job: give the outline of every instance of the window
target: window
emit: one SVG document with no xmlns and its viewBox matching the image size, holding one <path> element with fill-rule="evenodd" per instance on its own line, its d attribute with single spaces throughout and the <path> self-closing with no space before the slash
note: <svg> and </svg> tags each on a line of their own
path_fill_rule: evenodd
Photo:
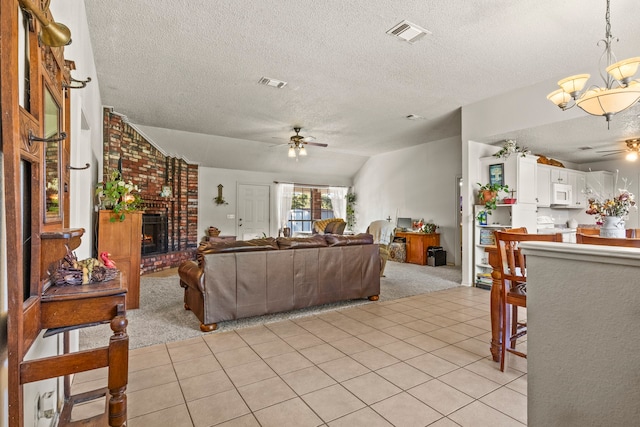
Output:
<svg viewBox="0 0 640 427">
<path fill-rule="evenodd" d="M 325 188 L 319 188 L 295 186 L 293 192 L 292 202 L 288 225 L 291 229 L 292 233 L 299 232 L 312 232 L 312 225 L 314 220 L 327 219 L 334 217 L 332 204 L 329 195 L 329 189 Z"/>
</svg>

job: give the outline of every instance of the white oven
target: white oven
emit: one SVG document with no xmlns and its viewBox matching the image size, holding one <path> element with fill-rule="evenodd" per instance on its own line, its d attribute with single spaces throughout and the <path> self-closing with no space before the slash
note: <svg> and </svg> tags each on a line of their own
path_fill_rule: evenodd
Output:
<svg viewBox="0 0 640 427">
<path fill-rule="evenodd" d="M 561 205 L 563 206 L 572 204 L 572 186 L 567 184 L 553 183 L 552 186 L 551 205 Z"/>
</svg>

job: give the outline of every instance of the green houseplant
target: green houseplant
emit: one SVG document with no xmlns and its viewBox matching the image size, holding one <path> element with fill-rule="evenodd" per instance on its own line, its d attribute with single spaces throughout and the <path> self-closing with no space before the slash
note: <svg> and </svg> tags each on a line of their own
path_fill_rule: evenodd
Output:
<svg viewBox="0 0 640 427">
<path fill-rule="evenodd" d="M 111 222 L 124 221 L 126 213 L 134 212 L 140 210 L 142 200 L 140 196 L 138 186 L 133 184 L 131 180 L 125 182 L 119 170 L 113 170 L 107 179 L 97 184 L 95 192 L 98 199 L 100 209 L 112 210 L 113 214 L 110 220 Z"/>
<path fill-rule="evenodd" d="M 492 211 L 496 209 L 497 203 L 497 197 L 500 192 L 508 192 L 509 190 L 508 185 L 496 184 L 485 184 L 477 183 L 480 187 L 478 190 L 478 201 L 484 205 L 484 209 L 478 212 L 476 217 L 480 222 L 483 217 L 486 221 L 486 218 Z"/>
<path fill-rule="evenodd" d="M 345 195 L 346 201 L 346 218 L 347 226 L 349 230 L 353 230 L 353 228 L 356 224 L 355 205 L 356 205 L 357 197 L 355 193 L 349 192 Z"/>
</svg>

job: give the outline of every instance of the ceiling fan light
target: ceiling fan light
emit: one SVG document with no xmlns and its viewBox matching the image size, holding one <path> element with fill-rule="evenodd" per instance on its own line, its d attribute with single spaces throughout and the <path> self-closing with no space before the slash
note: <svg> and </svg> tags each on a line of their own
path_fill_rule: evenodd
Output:
<svg viewBox="0 0 640 427">
<path fill-rule="evenodd" d="M 549 100 L 557 106 L 561 108 L 564 108 L 570 100 L 571 96 L 566 92 L 562 89 L 559 89 L 554 91 L 547 95 L 547 99 Z"/>
<path fill-rule="evenodd" d="M 294 147 L 292 146 L 290 146 L 288 152 L 288 157 L 293 158 L 297 157 L 296 156 L 296 152 Z"/>
<path fill-rule="evenodd" d="M 638 154 L 636 151 L 632 151 L 627 154 L 625 158 L 626 158 L 627 161 L 636 161 L 638 158 Z"/>
<path fill-rule="evenodd" d="M 577 100 L 576 104 L 587 113 L 600 116 L 609 116 L 620 112 L 634 105 L 640 98 L 640 87 L 635 86 L 624 88 L 591 90 L 584 94 L 584 96 Z"/>
<path fill-rule="evenodd" d="M 579 93 L 585 86 L 591 74 L 580 74 L 578 75 L 574 75 L 558 81 L 558 85 L 575 99 Z"/>
<path fill-rule="evenodd" d="M 607 67 L 606 70 L 612 77 L 626 85 L 630 79 L 634 76 L 637 71 L 640 64 L 640 57 L 633 57 L 615 63 Z"/>
<path fill-rule="evenodd" d="M 299 155 L 302 156 L 306 156 L 307 154 L 307 152 L 304 146 L 301 146 L 299 150 Z"/>
</svg>

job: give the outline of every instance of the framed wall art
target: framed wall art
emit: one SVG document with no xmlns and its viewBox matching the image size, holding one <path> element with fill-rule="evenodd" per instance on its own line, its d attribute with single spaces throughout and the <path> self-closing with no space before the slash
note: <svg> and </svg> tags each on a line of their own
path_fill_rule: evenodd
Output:
<svg viewBox="0 0 640 427">
<path fill-rule="evenodd" d="M 493 164 L 489 166 L 489 183 L 492 185 L 504 185 L 504 163 L 498 164 Z"/>
</svg>

